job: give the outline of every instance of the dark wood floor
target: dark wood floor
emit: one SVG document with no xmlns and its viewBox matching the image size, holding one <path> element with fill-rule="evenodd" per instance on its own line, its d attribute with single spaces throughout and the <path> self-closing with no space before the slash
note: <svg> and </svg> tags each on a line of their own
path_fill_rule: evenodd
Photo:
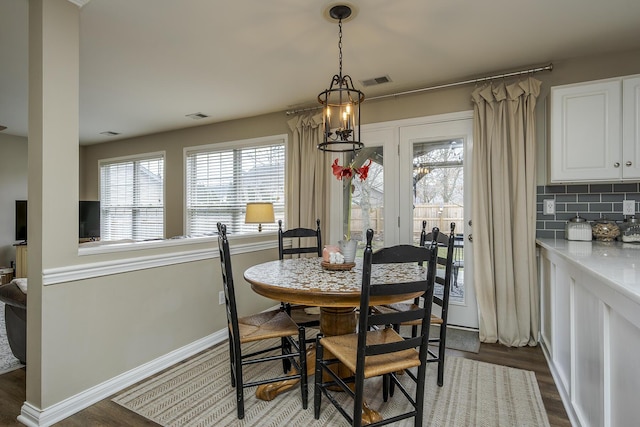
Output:
<svg viewBox="0 0 640 427">
<path fill-rule="evenodd" d="M 495 344 L 481 344 L 479 354 L 448 350 L 448 354 L 455 356 L 522 369 L 534 371 L 537 379 L 541 394 L 549 419 L 551 426 L 571 426 L 543 354 L 539 347 L 511 348 Z M 114 426 L 155 426 L 156 424 L 114 403 L 108 398 L 54 425 L 61 427 Z M 15 420 L 25 399 L 25 386 L 26 372 L 24 368 L 0 376 L 0 426 L 22 426 Z"/>
</svg>

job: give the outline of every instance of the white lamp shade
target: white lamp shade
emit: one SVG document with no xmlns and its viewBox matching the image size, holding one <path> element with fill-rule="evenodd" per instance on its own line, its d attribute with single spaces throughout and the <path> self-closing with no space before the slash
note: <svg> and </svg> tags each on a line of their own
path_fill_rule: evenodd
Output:
<svg viewBox="0 0 640 427">
<path fill-rule="evenodd" d="M 247 203 L 246 208 L 245 223 L 256 223 L 260 224 L 265 223 L 271 223 L 275 222 L 274 208 L 272 203 L 260 202 L 254 203 Z"/>
</svg>

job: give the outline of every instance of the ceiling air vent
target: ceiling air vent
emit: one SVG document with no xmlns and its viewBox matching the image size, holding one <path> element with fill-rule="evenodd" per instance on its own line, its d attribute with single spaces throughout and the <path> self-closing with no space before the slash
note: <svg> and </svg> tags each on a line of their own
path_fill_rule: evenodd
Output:
<svg viewBox="0 0 640 427">
<path fill-rule="evenodd" d="M 390 82 L 392 81 L 388 75 L 384 75 L 386 76 L 377 77 L 361 81 L 361 84 L 365 87 L 377 85 Z"/>
<path fill-rule="evenodd" d="M 186 117 L 193 118 L 191 119 L 198 120 L 210 117 L 200 112 L 197 113 L 195 113 L 186 115 Z"/>
<path fill-rule="evenodd" d="M 101 135 L 109 136 L 113 136 L 120 135 L 120 133 L 111 131 L 107 131 L 103 132 L 100 132 Z"/>
</svg>

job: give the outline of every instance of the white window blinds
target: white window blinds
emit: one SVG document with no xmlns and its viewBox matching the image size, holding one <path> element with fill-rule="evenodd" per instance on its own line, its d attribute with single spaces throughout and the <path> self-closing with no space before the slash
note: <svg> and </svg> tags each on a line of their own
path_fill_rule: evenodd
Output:
<svg viewBox="0 0 640 427">
<path fill-rule="evenodd" d="M 284 219 L 285 146 L 283 141 L 276 143 L 272 142 L 265 145 L 217 150 L 212 149 L 187 151 L 186 156 L 186 231 L 188 235 L 195 236 L 215 233 L 217 221 L 224 223 L 230 233 L 258 232 L 258 224 L 244 224 L 247 202 L 273 202 L 276 222 L 262 225 L 264 231 L 277 230 L 277 219 Z"/>
<path fill-rule="evenodd" d="M 111 240 L 130 239 L 139 240 L 164 238 L 164 155 L 160 153 L 132 159 L 107 161 L 100 161 L 101 240 Z"/>
</svg>

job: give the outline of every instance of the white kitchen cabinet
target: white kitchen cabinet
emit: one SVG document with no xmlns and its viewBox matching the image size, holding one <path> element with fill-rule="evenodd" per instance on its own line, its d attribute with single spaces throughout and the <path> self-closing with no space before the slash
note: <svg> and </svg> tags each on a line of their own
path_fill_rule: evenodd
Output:
<svg viewBox="0 0 640 427">
<path fill-rule="evenodd" d="M 549 181 L 553 183 L 574 182 L 592 182 L 634 180 L 640 179 L 640 171 L 638 160 L 640 156 L 640 107 L 640 75 L 551 87 L 551 122 L 549 164 Z"/>
</svg>

